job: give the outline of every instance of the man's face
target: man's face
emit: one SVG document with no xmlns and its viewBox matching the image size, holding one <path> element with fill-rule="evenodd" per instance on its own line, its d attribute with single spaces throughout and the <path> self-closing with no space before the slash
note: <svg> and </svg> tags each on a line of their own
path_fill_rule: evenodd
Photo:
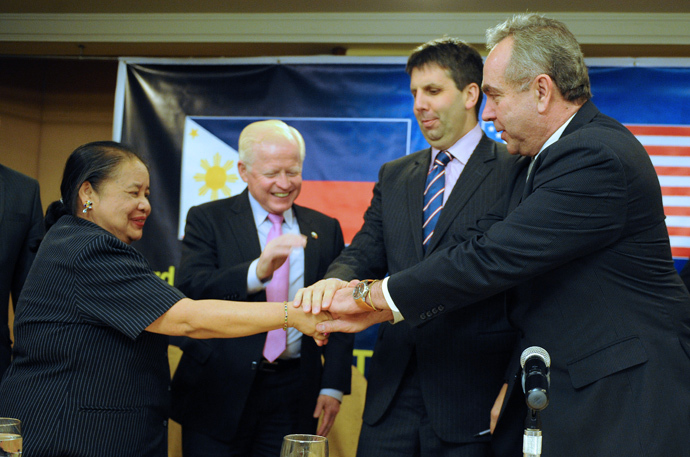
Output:
<svg viewBox="0 0 690 457">
<path fill-rule="evenodd" d="M 429 64 L 419 68 L 414 68 L 411 72 L 410 90 L 414 98 L 414 106 L 413 110 L 421 131 L 429 144 L 441 150 L 448 149 L 476 125 L 476 118 L 468 112 L 474 109 L 474 104 L 469 100 L 468 91 L 469 85 L 461 91 L 456 86 L 447 70 L 435 64 Z"/>
<path fill-rule="evenodd" d="M 538 94 L 532 83 L 526 91 L 520 91 L 506 81 L 504 75 L 510 59 L 513 40 L 509 37 L 497 44 L 487 58 L 484 67 L 482 91 L 486 94 L 486 103 L 482 115 L 483 121 L 492 121 L 497 131 L 501 132 L 501 137 L 507 144 L 508 151 L 512 154 L 518 154 L 526 156 L 535 156 L 547 138 L 542 138 L 543 126 L 540 125 L 537 106 Z"/>
<path fill-rule="evenodd" d="M 277 214 L 281 214 L 291 207 L 301 190 L 302 178 L 301 172 L 302 168 L 299 155 L 299 146 L 293 141 L 286 139 L 276 139 L 269 142 L 257 143 L 254 147 L 253 162 L 248 165 L 240 161 L 237 166 L 241 177 L 247 184 L 249 192 L 267 212 Z"/>
</svg>

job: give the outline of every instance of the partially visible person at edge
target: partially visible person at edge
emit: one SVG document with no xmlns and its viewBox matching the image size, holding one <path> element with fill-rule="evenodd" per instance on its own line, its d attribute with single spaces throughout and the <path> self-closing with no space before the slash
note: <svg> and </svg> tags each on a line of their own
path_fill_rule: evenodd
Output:
<svg viewBox="0 0 690 457">
<path fill-rule="evenodd" d="M 486 32 L 489 52 L 484 68 L 483 92 L 488 96 L 483 118 L 494 123 L 511 153 L 531 157 L 531 168 L 510 199 L 479 225 L 484 234 L 450 247 L 372 287 L 371 304 L 382 312 L 362 313 L 349 288 L 334 290 L 311 290 L 304 293 L 304 308 L 316 312 L 322 307 L 340 315 L 341 321 L 316 325 L 321 331 L 360 330 L 374 322 L 403 317 L 409 324 L 419 326 L 502 290 L 513 288 L 515 299 L 509 306 L 509 318 L 522 334 L 506 393 L 493 439 L 506 444 L 504 455 L 520 455 L 522 435 L 506 433 L 505 427 L 524 421 L 527 411 L 520 381 L 517 357 L 523 349 L 538 345 L 551 355 L 550 405 L 540 413 L 544 456 L 602 456 L 651 457 L 690 456 L 688 433 L 690 426 L 690 297 L 673 264 L 658 178 L 645 148 L 621 123 L 601 113 L 592 102 L 587 67 L 576 39 L 563 23 L 534 14 L 517 15 Z"/>
<path fill-rule="evenodd" d="M 61 186 L 61 200 L 50 204 L 45 221 L 47 233 L 41 244 L 17 306 L 13 360 L 0 386 L 0 416 L 22 419 L 25 457 L 74 456 L 167 456 L 168 389 L 170 377 L 167 355 L 168 335 L 181 335 L 199 338 L 237 337 L 292 326 L 307 334 L 315 335 L 314 326 L 320 319 L 306 319 L 303 313 L 283 303 L 241 303 L 216 300 L 192 301 L 156 276 L 144 258 L 129 244 L 141 238 L 146 220 L 151 211 L 149 200 L 149 171 L 140 157 L 130 149 L 115 142 L 95 142 L 78 147 L 67 160 Z"/>
<path fill-rule="evenodd" d="M 43 211 L 40 198 L 39 183 L 34 179 L 0 164 L 0 302 L 1 306 L 0 319 L 0 379 L 10 363 L 12 346 L 8 322 L 7 306 L 11 295 L 13 308 L 15 308 L 44 231 L 43 226 Z"/>
<path fill-rule="evenodd" d="M 429 147 L 385 164 L 380 169 L 370 206 L 364 216 L 364 224 L 351 243 L 327 270 L 326 277 L 339 279 L 368 278 L 378 280 L 414 265 L 447 246 L 471 236 L 469 231 L 505 192 L 516 158 L 482 132 L 477 120 L 482 98 L 481 90 L 483 61 L 479 53 L 461 39 L 445 37 L 422 44 L 411 53 L 405 68 L 410 77 L 411 107 Z M 518 337 L 506 318 L 504 294 L 499 294 L 473 306 L 451 313 L 418 329 L 406 323 L 395 325 L 381 324 L 370 364 L 364 413 L 357 451 L 358 456 L 396 457 L 405 455 L 421 457 L 484 457 L 491 454 L 489 428 L 489 412 L 504 381 L 505 369 Z"/>
</svg>

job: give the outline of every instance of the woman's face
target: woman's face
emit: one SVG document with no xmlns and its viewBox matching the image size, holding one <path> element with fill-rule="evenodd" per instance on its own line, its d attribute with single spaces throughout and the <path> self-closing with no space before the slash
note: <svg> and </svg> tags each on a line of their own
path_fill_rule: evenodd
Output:
<svg viewBox="0 0 690 457">
<path fill-rule="evenodd" d="M 93 222 L 108 231 L 127 244 L 140 239 L 143 234 L 143 228 L 146 220 L 151 211 L 151 207 L 148 200 L 149 190 L 149 172 L 143 163 L 136 159 L 127 159 L 121 163 L 113 178 L 101 182 L 99 192 L 95 191 L 87 182 L 82 185 L 82 189 L 86 198 L 82 197 L 82 192 L 79 193 L 83 201 L 89 200 L 93 201 L 92 209 L 88 210 L 86 214 L 78 213 L 84 218 Z"/>
</svg>

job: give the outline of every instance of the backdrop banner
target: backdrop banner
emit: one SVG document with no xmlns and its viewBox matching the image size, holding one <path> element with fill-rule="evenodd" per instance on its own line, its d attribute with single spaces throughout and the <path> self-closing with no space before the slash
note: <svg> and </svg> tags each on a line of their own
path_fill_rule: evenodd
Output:
<svg viewBox="0 0 690 457">
<path fill-rule="evenodd" d="M 302 192 L 296 203 L 311 207 L 339 219 L 348 244 L 363 222 L 362 216 L 369 203 L 381 164 L 428 146 L 415 121 L 404 58 L 321 57 L 315 58 L 178 60 L 174 59 L 121 59 L 115 107 L 114 139 L 129 145 L 144 155 L 150 166 L 152 215 L 147 221 L 144 238 L 135 244 L 162 278 L 173 284 L 186 215 L 191 206 L 239 194 L 245 187 L 237 170 L 237 145 L 239 134 L 246 125 L 259 119 L 280 119 L 300 130 L 305 139 L 306 149 Z M 690 254 L 690 61 L 682 59 L 625 60 L 592 59 L 588 61 L 595 103 L 600 110 L 627 125 L 646 147 L 656 168 L 662 188 L 672 249 L 677 268 L 682 267 Z M 375 328 L 357 335 L 354 362 L 363 373 L 375 341 Z M 490 123 L 482 123 L 482 128 L 494 139 L 497 134 Z"/>
</svg>

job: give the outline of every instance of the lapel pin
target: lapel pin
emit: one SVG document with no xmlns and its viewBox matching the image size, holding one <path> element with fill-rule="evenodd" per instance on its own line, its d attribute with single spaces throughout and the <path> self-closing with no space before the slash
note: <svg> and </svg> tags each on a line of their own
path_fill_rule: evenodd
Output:
<svg viewBox="0 0 690 457">
<path fill-rule="evenodd" d="M 318 234 L 316 232 L 312 231 L 311 233 L 311 237 L 314 239 L 318 239 Z"/>
</svg>

